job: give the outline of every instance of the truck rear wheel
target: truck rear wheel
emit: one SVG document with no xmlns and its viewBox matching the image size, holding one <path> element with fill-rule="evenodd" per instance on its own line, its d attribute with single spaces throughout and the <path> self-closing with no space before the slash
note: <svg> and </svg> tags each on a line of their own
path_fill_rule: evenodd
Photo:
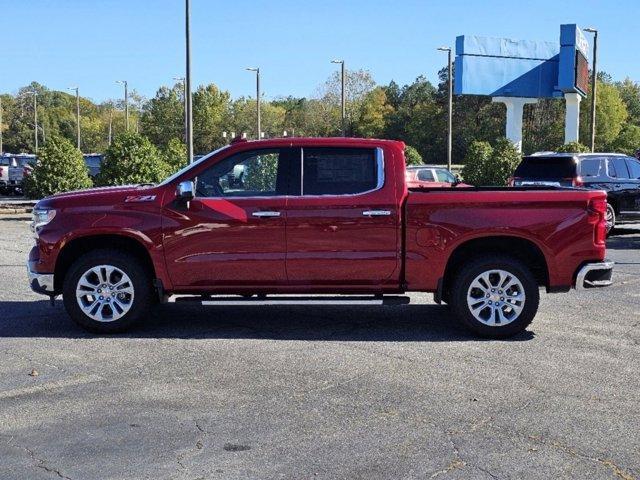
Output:
<svg viewBox="0 0 640 480">
<path fill-rule="evenodd" d="M 63 302 L 68 313 L 75 322 L 85 329 L 97 333 L 116 333 L 125 331 L 138 322 L 148 313 L 153 301 L 153 289 L 150 277 L 136 257 L 120 250 L 101 249 L 84 254 L 71 266 L 64 280 L 63 289 Z"/>
<path fill-rule="evenodd" d="M 451 297 L 453 310 L 464 325 L 477 334 L 493 338 L 505 338 L 513 336 L 525 330 L 532 321 L 537 311 L 539 302 L 539 291 L 537 282 L 529 269 L 521 262 L 511 257 L 505 256 L 493 255 L 472 262 L 459 271 L 453 282 Z"/>
</svg>

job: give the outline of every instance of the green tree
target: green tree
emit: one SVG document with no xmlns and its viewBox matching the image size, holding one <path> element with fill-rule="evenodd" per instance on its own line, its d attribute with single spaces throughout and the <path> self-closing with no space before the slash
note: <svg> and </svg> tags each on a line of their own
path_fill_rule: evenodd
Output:
<svg viewBox="0 0 640 480">
<path fill-rule="evenodd" d="M 640 126 L 627 124 L 611 145 L 611 150 L 615 152 L 624 153 L 628 155 L 633 155 L 640 147 Z"/>
<path fill-rule="evenodd" d="M 231 100 L 229 92 L 220 90 L 215 84 L 210 84 L 205 86 L 199 86 L 193 95 L 193 132 L 194 152 L 201 154 L 207 153 L 223 146 L 226 142 L 222 135 L 222 131 L 230 131 L 229 125 L 230 105 Z"/>
<path fill-rule="evenodd" d="M 41 198 L 52 194 L 91 187 L 92 183 L 88 174 L 88 170 L 81 153 L 69 140 L 58 136 L 54 136 L 47 139 L 47 143 L 40 149 L 37 162 L 31 174 L 25 181 L 25 194 L 31 198 Z"/>
<path fill-rule="evenodd" d="M 422 157 L 418 151 L 413 147 L 407 144 L 404 151 L 405 155 L 405 161 L 407 166 L 412 165 L 423 165 L 424 163 Z"/>
<path fill-rule="evenodd" d="M 624 81 L 616 83 L 616 87 L 620 93 L 621 97 L 625 104 L 629 115 L 629 120 L 632 124 L 640 126 L 640 83 L 632 81 L 628 76 Z"/>
<path fill-rule="evenodd" d="M 132 132 L 125 132 L 116 136 L 112 144 L 107 150 L 97 181 L 100 185 L 119 185 L 145 183 L 157 183 L 164 179 L 169 173 L 169 166 L 162 160 L 160 152 L 145 136 Z"/>
<path fill-rule="evenodd" d="M 364 97 L 357 121 L 355 122 L 354 129 L 356 135 L 368 138 L 382 138 L 386 129 L 387 120 L 394 109 L 387 101 L 385 90 L 381 87 L 376 87 Z"/>
<path fill-rule="evenodd" d="M 559 147 L 555 149 L 556 152 L 563 153 L 586 153 L 590 152 L 590 148 L 579 142 L 570 142 Z"/>
<path fill-rule="evenodd" d="M 152 143 L 160 148 L 166 147 L 171 139 L 178 137 L 184 137 L 184 108 L 183 89 L 182 84 L 178 83 L 171 88 L 163 86 L 157 91 L 155 97 L 149 100 L 142 108 L 142 113 L 140 121 L 142 133 L 149 138 Z"/>
<path fill-rule="evenodd" d="M 613 142 L 620 133 L 627 119 L 628 115 L 627 109 L 619 91 L 613 84 L 603 80 L 602 78 L 607 78 L 599 75 L 597 90 L 596 107 L 596 151 L 603 151 Z M 582 108 L 580 122 L 580 137 L 584 143 L 590 143 L 586 140 L 590 138 L 590 108 Z M 591 105 L 590 94 L 581 102 L 585 105 Z"/>
</svg>

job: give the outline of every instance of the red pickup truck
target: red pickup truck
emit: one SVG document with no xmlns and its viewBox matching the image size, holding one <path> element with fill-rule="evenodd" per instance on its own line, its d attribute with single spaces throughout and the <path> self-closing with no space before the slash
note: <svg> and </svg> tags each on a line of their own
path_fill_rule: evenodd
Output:
<svg viewBox="0 0 640 480">
<path fill-rule="evenodd" d="M 54 298 L 61 293 L 69 315 L 83 327 L 96 332 L 120 332 L 145 317 L 155 302 L 190 300 L 209 305 L 337 304 L 341 305 L 398 303 L 409 301 L 402 294 L 409 291 L 434 292 L 436 302 L 446 302 L 464 324 L 479 335 L 504 338 L 525 330 L 537 311 L 541 286 L 549 292 L 611 285 L 613 264 L 605 260 L 606 193 L 572 188 L 446 188 L 410 190 L 405 183 L 404 143 L 395 141 L 339 138 L 297 138 L 256 141 L 237 141 L 194 162 L 160 184 L 92 189 L 55 195 L 41 200 L 35 208 L 32 229 L 37 241 L 29 256 L 28 271 L 32 289 Z"/>
</svg>

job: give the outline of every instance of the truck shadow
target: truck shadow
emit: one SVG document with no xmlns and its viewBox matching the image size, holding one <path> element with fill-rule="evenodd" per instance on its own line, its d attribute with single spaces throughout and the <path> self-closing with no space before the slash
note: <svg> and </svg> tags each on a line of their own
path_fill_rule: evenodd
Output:
<svg viewBox="0 0 640 480">
<path fill-rule="evenodd" d="M 636 229 L 620 227 L 617 227 L 611 236 L 609 236 L 606 243 L 607 249 L 618 250 L 629 250 L 640 249 L 640 229 Z"/>
<path fill-rule="evenodd" d="M 445 307 L 432 304 L 376 307 L 323 306 L 314 308 L 293 306 L 247 307 L 203 307 L 194 305 L 170 304 L 157 307 L 142 325 L 125 334 L 107 335 L 93 335 L 82 330 L 69 319 L 60 301 L 52 308 L 47 301 L 15 302 L 0 302 L 0 310 L 5 314 L 0 326 L 0 338 L 135 338 L 216 339 L 260 339 L 281 340 L 378 342 L 382 341 L 401 342 L 489 341 L 469 334 L 456 320 L 452 313 Z M 526 341 L 534 338 L 534 332 L 527 331 L 507 341 Z"/>
</svg>

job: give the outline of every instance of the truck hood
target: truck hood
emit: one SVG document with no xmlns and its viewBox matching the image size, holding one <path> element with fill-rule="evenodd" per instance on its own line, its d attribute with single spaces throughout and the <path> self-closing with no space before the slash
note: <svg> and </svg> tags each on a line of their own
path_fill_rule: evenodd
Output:
<svg viewBox="0 0 640 480">
<path fill-rule="evenodd" d="M 38 208 L 62 208 L 81 205 L 88 206 L 94 206 L 120 203 L 126 201 L 154 201 L 156 193 L 156 185 L 133 185 L 102 187 L 66 192 L 53 195 L 40 200 L 36 206 Z"/>
</svg>

